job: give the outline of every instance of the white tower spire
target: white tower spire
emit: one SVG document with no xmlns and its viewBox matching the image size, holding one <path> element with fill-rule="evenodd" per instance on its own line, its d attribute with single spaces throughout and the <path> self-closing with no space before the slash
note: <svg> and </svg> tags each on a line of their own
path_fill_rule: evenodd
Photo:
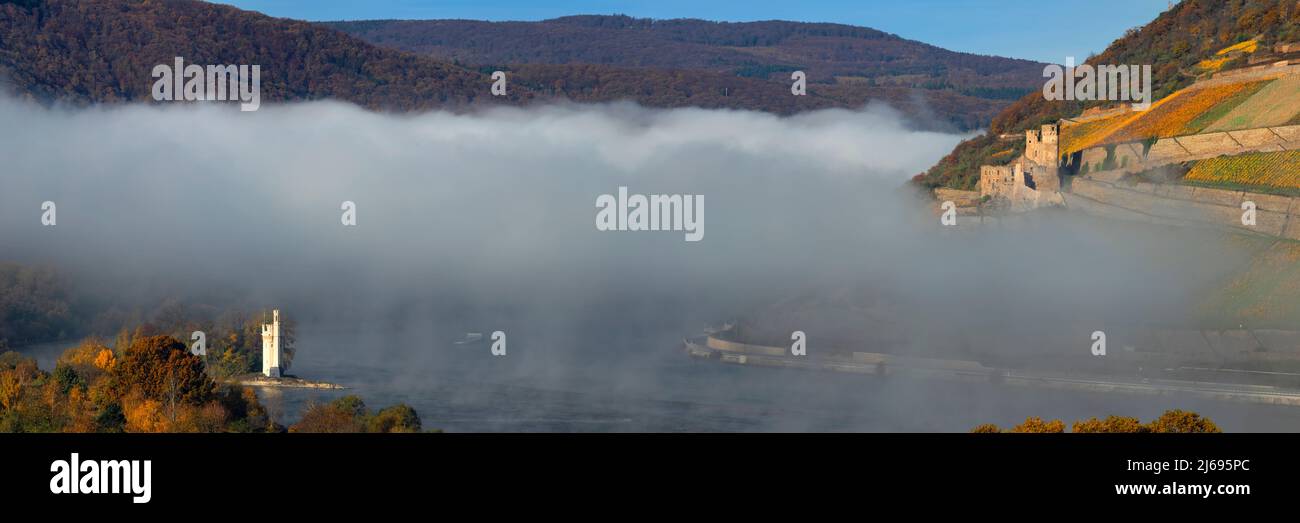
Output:
<svg viewBox="0 0 1300 523">
<path fill-rule="evenodd" d="M 273 310 L 272 324 L 262 324 L 262 372 L 266 377 L 281 377 L 281 329 L 279 309 Z"/>
</svg>

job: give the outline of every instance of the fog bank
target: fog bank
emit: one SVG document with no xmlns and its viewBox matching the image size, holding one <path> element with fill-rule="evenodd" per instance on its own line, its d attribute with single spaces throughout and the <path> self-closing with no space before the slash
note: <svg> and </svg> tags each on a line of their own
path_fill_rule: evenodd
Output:
<svg viewBox="0 0 1300 523">
<path fill-rule="evenodd" d="M 1003 333 L 1050 329 L 1183 321 L 1193 295 L 1239 261 L 1239 255 L 1190 234 L 1042 214 L 1017 227 L 969 232 L 941 228 L 926 204 L 901 187 L 948 152 L 963 136 L 908 129 L 888 107 L 821 111 L 790 117 L 748 112 L 689 109 L 651 110 L 625 104 L 494 109 L 468 114 L 385 115 L 330 101 L 270 106 L 251 113 L 210 105 L 47 109 L 4 99 L 0 104 L 0 254 L 9 261 L 52 264 L 72 274 L 80 289 L 127 308 L 170 300 L 221 307 L 280 308 L 300 319 L 299 361 L 352 362 L 384 368 L 387 382 L 422 382 L 438 369 L 463 368 L 462 380 L 521 380 L 564 388 L 600 369 L 596 387 L 673 396 L 688 387 L 662 376 L 661 358 L 678 358 L 672 342 L 734 315 L 770 314 L 772 304 L 809 303 L 806 330 L 826 329 L 828 336 L 900 339 L 943 352 L 960 332 Z M 600 231 L 595 227 L 596 199 L 623 186 L 635 194 L 704 195 L 704 238 L 687 243 L 681 231 Z M 510 363 L 490 363 L 444 344 L 466 331 L 510 333 Z M 44 201 L 57 203 L 57 226 L 40 225 Z M 341 203 L 355 201 L 357 226 L 343 226 Z"/>
</svg>

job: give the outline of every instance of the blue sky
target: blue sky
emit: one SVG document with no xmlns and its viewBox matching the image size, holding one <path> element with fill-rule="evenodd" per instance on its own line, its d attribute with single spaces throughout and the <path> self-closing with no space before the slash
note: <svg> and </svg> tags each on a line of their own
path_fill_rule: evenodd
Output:
<svg viewBox="0 0 1300 523">
<path fill-rule="evenodd" d="M 1049 0 L 657 0 L 626 1 L 580 0 L 226 0 L 221 2 L 275 16 L 309 20 L 408 19 L 457 18 L 487 20 L 537 20 L 575 14 L 618 14 L 654 18 L 697 18 L 722 21 L 747 21 L 775 19 L 840 23 L 871 27 L 953 50 L 1062 63 L 1067 55 L 1082 58 L 1101 50 L 1130 27 L 1143 25 L 1168 8 L 1169 0 L 1088 0 L 1084 3 Z"/>
</svg>

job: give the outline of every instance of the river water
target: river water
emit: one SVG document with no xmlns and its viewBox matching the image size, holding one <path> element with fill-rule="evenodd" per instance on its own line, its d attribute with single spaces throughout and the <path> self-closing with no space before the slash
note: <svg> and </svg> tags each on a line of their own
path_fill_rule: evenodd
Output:
<svg viewBox="0 0 1300 523">
<path fill-rule="evenodd" d="M 1010 426 L 1032 415 L 1068 420 L 1115 414 L 1150 419 L 1171 408 L 1189 409 L 1210 417 L 1228 431 L 1300 431 L 1300 409 L 1180 397 L 1125 395 L 926 380 L 892 379 L 837 373 L 731 365 L 687 357 L 681 350 L 679 331 L 649 333 L 606 340 L 550 340 L 542 333 L 538 344 L 511 336 L 506 356 L 491 356 L 489 344 L 456 346 L 441 340 L 426 347 L 394 344 L 392 350 L 365 350 L 367 357 L 354 356 L 364 351 L 354 343 L 376 343 L 370 337 L 303 328 L 299 332 L 299 355 L 291 372 L 300 376 L 343 384 L 353 390 L 342 392 L 286 390 L 268 401 L 287 420 L 294 419 L 309 401 L 325 401 L 351 391 L 361 395 L 373 407 L 404 401 L 418 411 L 426 427 L 458 432 L 603 432 L 900 431 L 966 431 L 982 422 Z"/>
<path fill-rule="evenodd" d="M 369 327 L 299 326 L 298 353 L 290 373 L 301 377 L 345 385 L 349 390 L 261 389 L 259 395 L 280 423 L 293 423 L 310 402 L 326 402 L 345 394 L 359 394 L 372 409 L 403 401 L 416 409 L 425 427 L 454 432 L 682 432 L 858 431 L 961 432 L 983 422 L 1012 425 L 1030 415 L 1067 420 L 1114 414 L 1150 419 L 1171 408 L 1191 409 L 1211 418 L 1226 431 L 1300 431 L 1300 409 L 1172 396 L 1140 396 L 869 376 L 733 365 L 689 358 L 680 349 L 680 334 L 668 332 L 578 342 L 510 337 L 506 356 L 491 356 L 489 344 L 455 345 L 441 338 L 423 345 L 404 334 L 389 339 Z M 49 369 L 66 344 L 47 344 L 22 349 Z"/>
</svg>

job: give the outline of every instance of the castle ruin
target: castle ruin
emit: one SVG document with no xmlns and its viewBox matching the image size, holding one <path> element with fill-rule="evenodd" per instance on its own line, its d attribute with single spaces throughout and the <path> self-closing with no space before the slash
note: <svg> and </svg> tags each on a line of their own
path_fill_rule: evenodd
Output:
<svg viewBox="0 0 1300 523">
<path fill-rule="evenodd" d="M 981 165 L 979 188 L 981 197 L 993 200 L 1003 200 L 1012 211 L 1020 211 L 1062 204 L 1059 149 L 1059 124 L 1048 124 L 1037 130 L 1027 130 L 1025 134 L 1025 152 L 1007 165 Z"/>
</svg>

